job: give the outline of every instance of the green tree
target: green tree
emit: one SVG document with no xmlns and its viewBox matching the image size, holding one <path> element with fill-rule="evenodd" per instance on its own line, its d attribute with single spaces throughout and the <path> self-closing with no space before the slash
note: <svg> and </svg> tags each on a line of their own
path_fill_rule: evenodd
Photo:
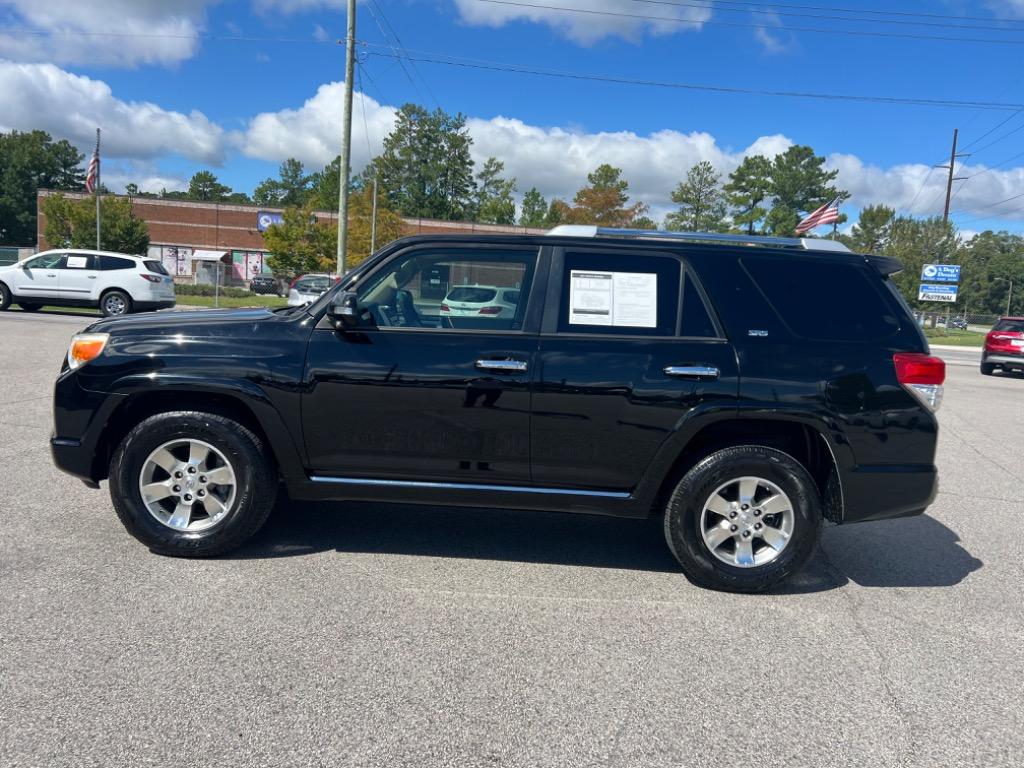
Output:
<svg viewBox="0 0 1024 768">
<path fill-rule="evenodd" d="M 622 170 L 607 164 L 603 164 L 588 175 L 588 186 L 582 188 L 575 194 L 573 207 L 567 211 L 564 217 L 565 223 L 580 224 L 590 224 L 612 227 L 627 228 L 635 226 L 636 220 L 647 213 L 647 205 L 641 202 L 629 206 L 628 182 L 621 178 Z"/>
<path fill-rule="evenodd" d="M 279 168 L 279 179 L 268 178 L 258 184 L 253 193 L 253 200 L 258 204 L 285 207 L 302 207 L 307 204 L 310 193 L 310 185 L 313 178 L 306 174 L 303 164 L 295 158 L 289 158 L 282 163 Z"/>
<path fill-rule="evenodd" d="M 669 230 L 706 232 L 719 232 L 727 229 L 726 216 L 726 202 L 720 184 L 720 177 L 710 162 L 702 160 L 688 170 L 685 181 L 680 182 L 677 187 L 671 194 L 671 199 L 680 206 L 678 210 L 667 215 L 665 225 Z"/>
<path fill-rule="evenodd" d="M 772 164 L 766 157 L 759 155 L 745 157 L 739 166 L 729 176 L 729 180 L 723 188 L 726 201 L 731 210 L 731 217 L 734 225 L 738 228 L 745 230 L 748 235 L 757 234 L 757 224 L 763 220 L 769 211 L 764 205 L 769 201 L 772 190 L 772 182 L 771 178 Z"/>
<path fill-rule="evenodd" d="M 883 205 L 875 205 L 863 208 L 860 212 L 858 222 L 853 226 L 848 243 L 855 250 L 866 253 L 872 253 L 881 252 L 888 243 L 896 211 Z"/>
<path fill-rule="evenodd" d="M 514 195 L 517 183 L 515 178 L 503 179 L 504 163 L 490 156 L 476 177 L 477 184 L 476 199 L 476 221 L 483 223 L 510 225 L 515 224 L 515 208 Z"/>
<path fill-rule="evenodd" d="M 810 212 L 837 197 L 845 199 L 849 196 L 845 191 L 841 191 L 832 184 L 838 176 L 838 170 L 827 171 L 824 167 L 825 158 L 814 155 L 813 148 L 796 144 L 774 158 L 771 171 L 773 205 L 767 216 L 767 229 L 771 234 L 779 236 L 793 236 L 802 213 Z"/>
<path fill-rule="evenodd" d="M 320 171 L 312 174 L 310 178 L 309 204 L 316 209 L 327 210 L 336 210 L 339 202 L 340 182 L 340 156 L 336 156 L 331 162 Z"/>
<path fill-rule="evenodd" d="M 563 223 L 568 221 L 572 210 L 568 203 L 555 197 L 550 203 L 544 216 L 543 222 L 542 226 L 549 229 Z"/>
<path fill-rule="evenodd" d="M 346 270 L 356 266 L 370 255 L 373 230 L 373 186 L 363 184 L 361 188 L 353 191 L 349 198 L 349 228 L 346 252 Z M 388 207 L 378 191 L 378 203 L 376 213 L 376 248 L 378 249 L 405 235 L 405 227 L 402 216 Z"/>
<path fill-rule="evenodd" d="M 318 221 L 313 208 L 290 207 L 283 212 L 283 221 L 268 228 L 264 233 L 264 242 L 271 254 L 266 260 L 274 273 L 289 279 L 310 272 L 333 272 L 335 268 L 337 233 L 337 224 Z"/>
<path fill-rule="evenodd" d="M 907 217 L 898 217 L 892 221 L 887 241 L 882 250 L 882 254 L 898 257 L 903 265 L 903 270 L 891 278 L 911 306 L 921 309 L 936 309 L 936 305 L 917 301 L 921 270 L 925 263 L 957 263 L 958 238 L 953 224 L 943 221 L 941 217 L 918 219 Z"/>
<path fill-rule="evenodd" d="M 380 188 L 390 207 L 403 215 L 451 220 L 464 220 L 473 214 L 476 184 L 473 175 L 473 162 L 470 152 L 472 143 L 463 114 L 449 114 L 440 109 L 430 112 L 414 104 L 405 104 L 398 110 L 394 129 L 385 139 L 382 153 L 373 163 Z"/>
<path fill-rule="evenodd" d="M 519 226 L 539 228 L 545 226 L 544 220 L 548 209 L 548 203 L 535 186 L 525 193 L 522 201 L 519 222 Z"/>
<path fill-rule="evenodd" d="M 960 295 L 957 300 L 965 312 L 995 314 L 1007 313 L 1007 303 L 1010 298 L 1010 283 L 1013 282 L 1013 295 L 1009 314 L 1024 314 L 1024 237 L 1006 232 L 987 231 L 977 235 L 967 242 L 962 244 L 953 263 L 959 263 L 962 267 Z"/>
<path fill-rule="evenodd" d="M 196 173 L 191 177 L 187 194 L 189 199 L 198 201 L 219 202 L 225 200 L 232 192 L 231 188 L 220 183 L 215 175 L 207 169 Z"/>
<path fill-rule="evenodd" d="M 51 247 L 95 248 L 96 215 L 95 202 L 92 198 L 70 200 L 59 193 L 44 198 L 41 207 L 46 220 L 44 235 Z M 149 237 L 146 222 L 134 215 L 130 199 L 117 197 L 102 197 L 101 202 L 100 218 L 101 226 L 101 250 L 143 255 L 148 251 Z"/>
<path fill-rule="evenodd" d="M 54 142 L 45 131 L 13 132 L 0 134 L 0 245 L 13 245 L 28 246 L 36 243 L 37 190 L 45 188 L 68 191 L 80 191 L 84 184 L 84 172 L 80 165 L 84 157 L 75 147 L 65 140 Z"/>
</svg>

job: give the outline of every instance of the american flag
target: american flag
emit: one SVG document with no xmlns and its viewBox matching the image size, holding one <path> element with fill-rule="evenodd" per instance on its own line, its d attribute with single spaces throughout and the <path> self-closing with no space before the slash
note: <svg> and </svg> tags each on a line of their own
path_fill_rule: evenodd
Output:
<svg viewBox="0 0 1024 768">
<path fill-rule="evenodd" d="M 839 209 L 840 197 L 838 196 L 830 202 L 818 208 L 803 219 L 798 225 L 796 229 L 796 234 L 804 234 L 817 227 L 825 224 L 829 224 L 837 222 L 840 216 Z"/>
<path fill-rule="evenodd" d="M 85 189 L 87 193 L 91 194 L 95 192 L 98 185 L 100 169 L 100 137 L 99 130 L 97 130 L 97 140 L 95 150 L 89 164 L 85 181 Z"/>
</svg>

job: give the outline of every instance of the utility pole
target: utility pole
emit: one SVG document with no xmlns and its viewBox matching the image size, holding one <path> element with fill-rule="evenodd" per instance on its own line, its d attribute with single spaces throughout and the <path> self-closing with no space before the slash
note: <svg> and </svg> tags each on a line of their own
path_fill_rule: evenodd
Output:
<svg viewBox="0 0 1024 768">
<path fill-rule="evenodd" d="M 957 153 L 958 133 L 958 129 L 954 129 L 950 163 L 948 166 L 944 165 L 933 166 L 939 168 L 948 168 L 948 176 L 943 221 L 948 222 L 950 207 L 952 196 L 952 186 L 954 181 L 959 180 L 963 180 L 968 177 L 954 177 L 956 159 L 963 157 L 967 157 L 971 153 Z"/>
<path fill-rule="evenodd" d="M 351 144 L 352 112 L 355 48 L 356 0 L 347 0 L 347 23 L 343 129 L 340 168 L 339 212 L 337 246 L 337 275 L 343 275 L 345 271 L 345 255 L 347 246 Z"/>
</svg>

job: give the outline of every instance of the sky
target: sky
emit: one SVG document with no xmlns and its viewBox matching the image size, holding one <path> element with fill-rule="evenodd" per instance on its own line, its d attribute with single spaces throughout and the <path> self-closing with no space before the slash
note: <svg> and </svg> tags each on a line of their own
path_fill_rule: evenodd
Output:
<svg viewBox="0 0 1024 768">
<path fill-rule="evenodd" d="M 353 115 L 353 169 L 358 172 L 381 147 L 397 107 L 408 101 L 466 115 L 478 166 L 491 154 L 504 161 L 521 194 L 534 185 L 548 197 L 570 198 L 603 161 L 622 168 L 633 198 L 646 201 L 657 218 L 672 209 L 670 193 L 694 163 L 707 159 L 725 176 L 748 154 L 774 155 L 793 144 L 810 144 L 839 174 L 838 185 L 853 195 L 843 208 L 852 220 L 861 206 L 880 202 L 912 215 L 941 215 L 947 172 L 954 127 L 965 155 L 957 163 L 953 218 L 966 234 L 992 228 L 1024 232 L 1024 0 L 874 0 L 788 0 L 778 3 L 713 0 L 360 0 L 357 9 L 358 60 Z M 183 189 L 193 172 L 208 168 L 233 189 L 249 192 L 290 156 L 316 171 L 338 154 L 341 138 L 346 13 L 343 0 L 0 0 L 0 130 L 43 129 L 91 153 L 97 126 L 103 129 L 103 180 L 116 192 L 132 181 L 145 190 Z M 794 92 L 829 98 L 793 97 Z"/>
</svg>

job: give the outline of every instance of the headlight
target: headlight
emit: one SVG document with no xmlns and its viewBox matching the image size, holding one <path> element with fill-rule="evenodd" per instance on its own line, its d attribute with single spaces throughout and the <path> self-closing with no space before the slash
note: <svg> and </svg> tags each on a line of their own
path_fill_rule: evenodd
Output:
<svg viewBox="0 0 1024 768">
<path fill-rule="evenodd" d="M 72 370 L 76 369 L 98 357 L 103 351 L 109 339 L 109 333 L 91 333 L 89 334 L 77 334 L 72 338 L 67 357 L 68 363 Z"/>
</svg>

